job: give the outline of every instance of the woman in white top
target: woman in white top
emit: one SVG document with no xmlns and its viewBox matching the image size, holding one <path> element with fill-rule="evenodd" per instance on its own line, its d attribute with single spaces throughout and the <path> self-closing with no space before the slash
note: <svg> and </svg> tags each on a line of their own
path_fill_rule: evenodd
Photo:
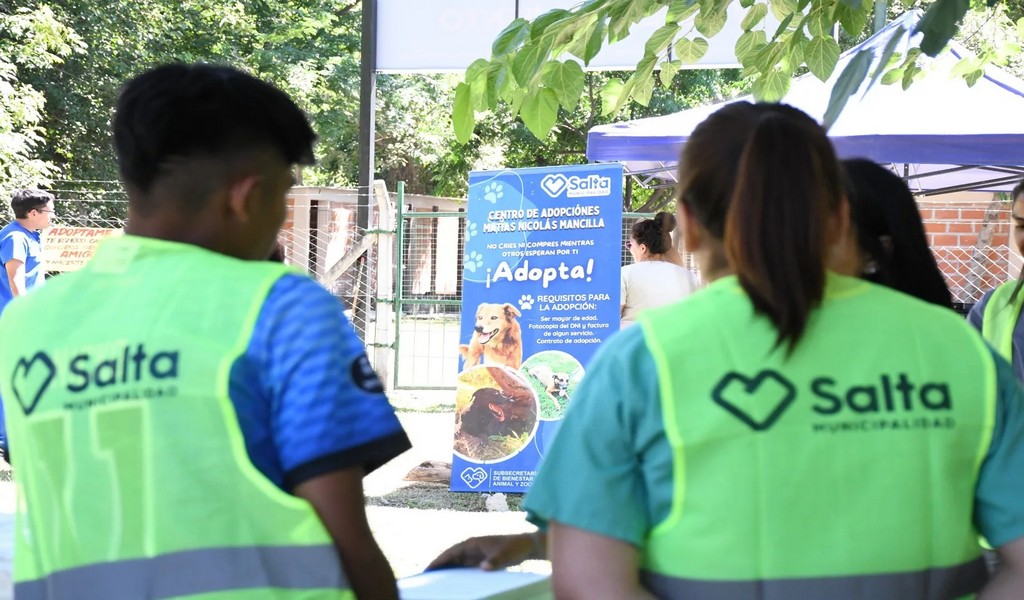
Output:
<svg viewBox="0 0 1024 600">
<path fill-rule="evenodd" d="M 632 324 L 638 312 L 644 309 L 663 305 L 680 300 L 697 289 L 697 281 L 694 273 L 678 264 L 679 256 L 672 246 L 670 233 L 676 226 L 675 216 L 667 212 L 660 212 L 652 219 L 643 219 L 632 226 L 630 239 L 625 243 L 635 262 L 622 268 L 621 275 L 621 329 Z"/>
</svg>

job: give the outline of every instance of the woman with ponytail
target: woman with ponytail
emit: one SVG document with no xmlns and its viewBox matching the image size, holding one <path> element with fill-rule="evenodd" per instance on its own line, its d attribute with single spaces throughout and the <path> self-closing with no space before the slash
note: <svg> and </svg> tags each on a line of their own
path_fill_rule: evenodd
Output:
<svg viewBox="0 0 1024 600">
<path fill-rule="evenodd" d="M 678 257 L 678 252 L 674 252 L 670 232 L 676 228 L 676 219 L 671 213 L 660 212 L 652 219 L 644 219 L 634 224 L 626 246 L 635 262 L 622 268 L 621 275 L 621 329 L 631 325 L 640 311 L 674 302 L 686 297 L 698 287 L 695 273 L 672 261 L 672 255 Z"/>
<path fill-rule="evenodd" d="M 913 600 L 968 597 L 982 590 L 981 598 L 1024 598 L 1024 400 L 1009 368 L 955 312 L 871 283 L 831 273 L 828 266 L 849 232 L 849 213 L 837 159 L 823 129 L 805 114 L 786 105 L 738 103 L 726 105 L 696 128 L 683 148 L 679 169 L 678 206 L 686 250 L 695 254 L 708 287 L 677 303 L 648 310 L 597 352 L 527 497 L 528 519 L 548 530 L 556 598 L 686 598 L 744 600 L 876 599 Z M 978 542 L 980 533 L 999 549 L 1001 569 L 990 583 Z"/>
<path fill-rule="evenodd" d="M 1007 282 L 986 294 L 979 303 L 972 308 L 968 316 L 970 323 L 983 333 L 985 338 L 1006 360 L 1010 361 L 1019 380 L 1024 381 L 1024 321 L 1021 317 L 1024 304 L 1024 273 L 1018 280 Z M 1024 253 L 1024 179 L 1011 192 L 1012 201 L 1011 205 L 1012 235 L 1013 242 L 1019 252 Z"/>
</svg>

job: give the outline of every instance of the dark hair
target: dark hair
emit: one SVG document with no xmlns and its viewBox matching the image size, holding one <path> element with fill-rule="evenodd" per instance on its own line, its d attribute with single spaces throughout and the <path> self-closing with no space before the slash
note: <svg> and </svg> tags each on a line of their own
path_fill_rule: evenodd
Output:
<svg viewBox="0 0 1024 600">
<path fill-rule="evenodd" d="M 288 164 L 312 164 L 315 135 L 305 114 L 284 92 L 269 84 L 231 67 L 200 64 L 167 64 L 147 71 L 127 82 L 119 96 L 113 121 L 113 139 L 122 180 L 145 194 L 165 174 L 171 161 L 195 157 L 225 158 L 258 147 L 267 147 L 278 151 Z"/>
<path fill-rule="evenodd" d="M 48 203 L 54 200 L 54 196 L 47 192 L 34 189 L 22 189 L 14 192 L 10 204 L 16 219 L 23 219 L 27 217 L 29 212 L 45 207 Z"/>
<path fill-rule="evenodd" d="M 829 216 L 835 214 L 842 202 L 841 179 L 834 151 L 822 127 L 804 113 L 788 105 L 735 102 L 717 111 L 696 127 L 683 149 L 679 167 L 679 198 L 710 234 L 724 240 L 728 263 L 752 302 L 756 312 L 767 316 L 777 329 L 777 344 L 787 344 L 791 351 L 805 331 L 810 311 L 819 304 L 823 296 L 826 277 L 827 231 Z"/>
<path fill-rule="evenodd" d="M 1015 303 L 1018 296 L 1024 286 L 1024 267 L 1022 267 L 1021 273 L 1010 297 L 1008 300 L 1007 305 L 1011 305 Z M 1010 207 L 1012 213 L 1013 207 L 1018 198 L 1024 199 L 1024 179 L 1022 179 L 1011 191 L 1010 199 L 1011 203 Z"/>
<path fill-rule="evenodd" d="M 845 175 L 845 186 L 850 205 L 852 223 L 855 230 L 859 249 L 871 259 L 872 269 L 860 275 L 866 279 L 932 303 L 952 308 L 952 298 L 943 276 L 930 249 L 915 199 L 906 184 L 893 172 L 868 159 L 848 159 L 841 162 Z"/>
<path fill-rule="evenodd" d="M 671 248 L 671 232 L 676 228 L 676 218 L 669 212 L 658 212 L 653 219 L 644 219 L 635 223 L 631 229 L 631 236 L 639 243 L 646 245 L 650 254 L 664 254 Z"/>
</svg>

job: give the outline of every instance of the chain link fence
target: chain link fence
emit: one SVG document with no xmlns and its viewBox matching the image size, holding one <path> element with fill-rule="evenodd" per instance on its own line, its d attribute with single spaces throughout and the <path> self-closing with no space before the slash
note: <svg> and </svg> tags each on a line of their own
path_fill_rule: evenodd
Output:
<svg viewBox="0 0 1024 600">
<path fill-rule="evenodd" d="M 375 187 L 366 229 L 358 226 L 356 191 L 324 188 L 296 188 L 290 195 L 286 220 L 279 237 L 286 263 L 312 275 L 339 299 L 356 330 L 365 341 L 373 363 L 393 389 L 452 389 L 457 374 L 462 288 L 461 276 L 467 225 L 464 211 L 448 208 L 430 210 L 405 204 L 401 189 L 389 193 L 379 182 Z M 1010 250 L 1009 202 L 1000 198 L 959 203 L 923 200 L 919 205 L 932 248 L 961 311 L 978 301 L 984 292 L 1020 274 L 1020 258 Z M 56 197 L 56 227 L 121 230 L 127 217 L 127 200 L 118 182 L 57 180 L 51 190 Z M 632 260 L 625 246 L 634 223 L 652 214 L 628 213 L 623 216 L 620 253 L 622 265 Z M 699 275 L 692 256 L 683 253 L 685 263 Z"/>
</svg>

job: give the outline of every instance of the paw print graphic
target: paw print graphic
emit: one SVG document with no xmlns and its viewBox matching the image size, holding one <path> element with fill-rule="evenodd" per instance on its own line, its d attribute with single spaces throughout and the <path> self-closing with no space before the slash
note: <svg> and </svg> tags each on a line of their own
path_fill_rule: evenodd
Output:
<svg viewBox="0 0 1024 600">
<path fill-rule="evenodd" d="M 518 303 L 521 310 L 531 310 L 534 301 L 531 295 L 526 294 L 520 297 Z"/>
<path fill-rule="evenodd" d="M 478 229 L 477 224 L 474 222 L 469 224 L 467 227 L 466 234 L 467 239 L 473 238 L 478 233 Z"/>
<path fill-rule="evenodd" d="M 499 182 L 492 182 L 484 186 L 484 199 L 491 203 L 495 203 L 503 197 L 503 185 Z"/>
<path fill-rule="evenodd" d="M 465 258 L 464 266 L 467 271 L 474 273 L 483 266 L 483 257 L 478 251 L 471 251 Z"/>
</svg>

